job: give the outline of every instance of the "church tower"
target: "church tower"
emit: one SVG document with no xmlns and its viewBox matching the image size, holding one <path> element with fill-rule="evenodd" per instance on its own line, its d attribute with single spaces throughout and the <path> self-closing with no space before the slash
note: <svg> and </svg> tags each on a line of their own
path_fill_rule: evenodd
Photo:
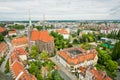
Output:
<svg viewBox="0 0 120 80">
<path fill-rule="evenodd" d="M 28 46 L 29 52 L 30 54 L 31 46 L 31 36 L 32 28 L 32 24 L 30 12 L 29 10 L 29 19 L 28 32 Z"/>
</svg>

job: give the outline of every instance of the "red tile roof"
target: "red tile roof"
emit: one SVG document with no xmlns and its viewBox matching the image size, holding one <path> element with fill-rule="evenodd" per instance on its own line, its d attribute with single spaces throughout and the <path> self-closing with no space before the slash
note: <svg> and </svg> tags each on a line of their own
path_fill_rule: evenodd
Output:
<svg viewBox="0 0 120 80">
<path fill-rule="evenodd" d="M 18 55 L 26 55 L 27 53 L 24 48 L 20 47 L 21 48 L 16 48 L 15 50 Z"/>
<path fill-rule="evenodd" d="M 27 37 L 23 37 L 19 38 L 16 38 L 11 41 L 13 45 L 19 45 L 27 43 L 28 41 Z"/>
<path fill-rule="evenodd" d="M 96 69 L 92 68 L 91 67 L 89 71 L 94 75 L 95 80 L 113 80 L 108 76 L 107 76 L 105 72 L 101 72 Z M 106 75 L 106 76 L 105 77 L 105 75 Z"/>
<path fill-rule="evenodd" d="M 54 40 L 55 39 L 51 36 L 49 34 L 47 30 L 42 31 L 34 30 L 33 30 L 31 35 L 31 39 L 32 41 L 39 40 L 43 41 L 44 42 L 50 42 Z"/>
<path fill-rule="evenodd" d="M 9 59 L 11 65 L 14 61 L 19 61 L 18 55 L 17 55 L 15 51 L 13 51 L 10 57 L 10 61 Z"/>
<path fill-rule="evenodd" d="M 34 41 L 39 39 L 39 31 L 37 30 L 33 30 L 31 34 L 31 40 Z"/>
<path fill-rule="evenodd" d="M 0 27 L 0 33 L 4 32 L 6 30 L 4 28 Z"/>
<path fill-rule="evenodd" d="M 17 32 L 15 31 L 17 30 L 13 30 L 8 32 L 9 35 Z"/>
<path fill-rule="evenodd" d="M 68 31 L 63 28 L 62 29 L 58 29 L 55 31 L 61 34 L 69 34 Z"/>
<path fill-rule="evenodd" d="M 12 66 L 12 70 L 13 70 L 15 76 L 17 77 L 20 73 L 22 70 L 24 72 L 25 71 L 24 68 L 20 62 L 16 61 L 10 66 Z"/>
<path fill-rule="evenodd" d="M 14 74 L 15 78 L 17 78 L 19 80 L 37 80 L 35 77 L 35 76 L 29 74 L 24 68 L 22 64 L 18 61 L 14 61 L 14 62 L 11 66 L 11 68 Z"/>
<path fill-rule="evenodd" d="M 97 53 L 96 50 L 88 52 L 84 52 L 86 53 L 82 52 L 85 51 L 80 48 L 77 48 L 77 50 L 79 50 L 83 53 L 79 55 L 75 55 L 77 56 L 73 58 L 69 53 L 68 55 L 69 52 L 67 51 L 71 49 L 72 48 L 68 48 L 67 50 L 59 51 L 58 54 L 60 56 L 66 60 L 69 64 L 75 64 L 75 65 L 81 62 L 85 62 L 83 61 L 94 59 L 97 54 L 95 53 Z M 73 49 L 74 49 L 74 48 L 73 47 Z"/>
<path fill-rule="evenodd" d="M 14 79 L 19 80 L 37 80 L 35 76 L 30 74 L 29 74 L 20 61 L 18 55 L 23 55 L 27 53 L 24 48 L 16 48 L 12 53 L 10 56 L 9 60 L 10 72 L 11 72 Z"/>
<path fill-rule="evenodd" d="M 81 66 L 79 67 L 81 68 L 79 68 L 82 73 L 85 74 L 86 72 L 86 68 L 85 68 Z"/>
<path fill-rule="evenodd" d="M 7 47 L 9 46 L 4 42 L 3 42 L 1 43 L 0 44 L 0 53 Z"/>
</svg>

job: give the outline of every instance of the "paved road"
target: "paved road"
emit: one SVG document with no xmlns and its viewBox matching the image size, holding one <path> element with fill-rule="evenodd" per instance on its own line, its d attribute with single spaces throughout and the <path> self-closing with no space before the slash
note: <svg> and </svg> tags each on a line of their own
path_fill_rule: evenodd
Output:
<svg viewBox="0 0 120 80">
<path fill-rule="evenodd" d="M 69 77 L 69 80 L 78 80 L 77 77 L 67 70 L 60 62 L 57 61 L 56 58 L 55 58 L 56 56 L 51 58 L 51 59 L 55 64 L 59 66 L 61 71 L 60 72 L 66 74 L 67 76 L 64 75 L 64 77 L 63 77 L 65 80 L 68 80 Z M 61 75 L 61 74 L 60 74 Z M 65 78 L 66 77 L 66 78 Z"/>
<path fill-rule="evenodd" d="M 11 44 L 9 39 L 7 38 L 5 38 L 5 40 L 9 46 L 9 51 L 6 57 L 5 56 L 5 61 L 1 64 L 0 68 L 1 72 L 4 72 L 5 70 L 5 66 L 7 62 L 8 58 L 9 60 L 10 55 L 13 50 L 13 48 Z"/>
<path fill-rule="evenodd" d="M 120 72 L 117 72 L 117 80 L 120 80 Z"/>
<path fill-rule="evenodd" d="M 63 71 L 59 70 L 58 71 L 58 72 L 60 75 L 64 80 L 70 80 L 70 79 Z"/>
<path fill-rule="evenodd" d="M 120 80 L 120 71 L 117 71 L 117 80 Z M 119 67 L 120 69 L 120 66 Z"/>
</svg>

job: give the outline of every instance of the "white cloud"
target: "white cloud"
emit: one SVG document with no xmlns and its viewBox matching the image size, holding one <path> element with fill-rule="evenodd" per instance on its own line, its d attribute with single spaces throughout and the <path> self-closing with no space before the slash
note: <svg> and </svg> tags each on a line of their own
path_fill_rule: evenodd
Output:
<svg viewBox="0 0 120 80">
<path fill-rule="evenodd" d="M 0 16 L 1 14 L 0 20 L 20 20 L 26 20 L 28 16 L 28 10 L 31 9 L 31 15 L 33 19 L 41 20 L 43 14 L 45 14 L 47 20 L 48 19 L 53 19 L 51 20 L 58 19 L 79 19 L 77 20 L 84 19 L 116 19 L 120 18 L 117 16 L 119 16 L 118 11 L 120 14 L 120 10 L 118 6 L 120 6 L 120 0 L 0 0 Z"/>
</svg>

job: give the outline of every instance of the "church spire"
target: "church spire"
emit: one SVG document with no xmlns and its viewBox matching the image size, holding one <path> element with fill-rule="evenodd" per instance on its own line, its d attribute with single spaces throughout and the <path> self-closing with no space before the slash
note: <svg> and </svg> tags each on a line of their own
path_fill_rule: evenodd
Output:
<svg viewBox="0 0 120 80">
<path fill-rule="evenodd" d="M 30 13 L 30 9 L 29 11 L 29 19 L 28 32 L 28 43 L 29 52 L 30 54 L 31 45 L 31 41 L 30 43 L 31 39 L 30 41 L 31 37 L 32 27 L 32 23 Z"/>
<path fill-rule="evenodd" d="M 29 12 L 29 27 L 33 26 L 32 25 L 31 17 L 30 13 L 30 9 Z"/>
</svg>

